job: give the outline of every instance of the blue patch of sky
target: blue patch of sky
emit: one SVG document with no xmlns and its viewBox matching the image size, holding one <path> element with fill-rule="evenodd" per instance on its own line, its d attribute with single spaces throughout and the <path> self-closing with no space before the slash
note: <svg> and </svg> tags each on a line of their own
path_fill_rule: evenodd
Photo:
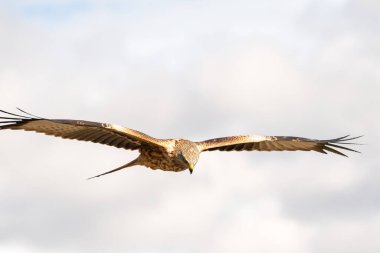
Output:
<svg viewBox="0 0 380 253">
<path fill-rule="evenodd" d="M 174 4 L 174 5 L 185 2 L 189 0 L 163 0 L 159 1 L 151 0 L 111 0 L 99 2 L 94 2 L 87 0 L 57 1 L 59 2 L 49 1 L 36 2 L 32 1 L 30 2 L 23 0 L 0 0 L 0 9 L 9 9 L 12 11 L 20 14 L 27 18 L 32 18 L 41 19 L 47 21 L 61 21 L 82 13 L 88 12 L 96 9 L 114 14 L 123 14 L 121 15 L 136 13 L 143 11 L 154 9 L 161 9 Z M 194 0 L 192 1 L 196 2 L 199 0 Z"/>
<path fill-rule="evenodd" d="M 0 1 L 1 5 L 7 7 L 11 10 L 22 15 L 23 16 L 29 18 L 33 18 L 42 19 L 48 21 L 58 21 L 67 19 L 74 15 L 89 11 L 91 7 L 87 2 L 83 1 L 77 1 L 58 3 L 53 2 L 55 1 L 50 2 L 32 3 L 28 3 L 24 1 L 10 1 L 6 3 Z"/>
<path fill-rule="evenodd" d="M 43 19 L 47 19 L 52 21 L 57 20 L 61 20 L 82 12 L 88 11 L 89 7 L 86 3 L 82 2 L 73 2 L 66 4 L 37 4 L 26 6 L 21 10 L 23 15 L 30 17 L 35 17 Z"/>
</svg>

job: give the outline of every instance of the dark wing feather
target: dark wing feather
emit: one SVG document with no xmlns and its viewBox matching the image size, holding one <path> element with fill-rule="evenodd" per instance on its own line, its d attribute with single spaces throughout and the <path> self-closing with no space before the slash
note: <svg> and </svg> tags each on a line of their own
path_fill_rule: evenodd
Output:
<svg viewBox="0 0 380 253">
<path fill-rule="evenodd" d="M 1 113 L 8 114 L 3 117 L 0 117 L 0 130 L 5 129 L 18 130 L 33 131 L 67 139 L 73 139 L 103 144 L 120 148 L 129 149 L 133 150 L 137 149 L 142 145 L 151 145 L 163 147 L 165 143 L 163 140 L 157 139 L 135 130 L 111 124 L 77 120 L 53 119 L 46 119 L 37 117 L 20 110 L 20 111 L 28 115 L 24 116 L 0 110 Z"/>
<path fill-rule="evenodd" d="M 235 136 L 212 139 L 196 143 L 201 151 L 211 151 L 215 150 L 224 151 L 255 151 L 253 150 L 262 151 L 294 151 L 298 150 L 305 151 L 316 151 L 322 153 L 326 153 L 326 151 L 332 152 L 339 155 L 347 156 L 338 150 L 340 149 L 355 152 L 359 152 L 341 145 L 357 144 L 355 143 L 348 143 L 346 142 L 352 140 L 362 137 L 360 136 L 351 138 L 347 135 L 339 138 L 327 140 L 321 140 L 298 137 L 276 136 Z"/>
</svg>

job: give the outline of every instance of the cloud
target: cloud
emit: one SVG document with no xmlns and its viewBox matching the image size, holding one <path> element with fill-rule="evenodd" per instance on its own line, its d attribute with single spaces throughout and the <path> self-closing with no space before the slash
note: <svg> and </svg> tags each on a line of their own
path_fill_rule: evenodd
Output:
<svg viewBox="0 0 380 253">
<path fill-rule="evenodd" d="M 87 9 L 74 15 L 68 14 L 58 22 L 40 15 L 25 15 L 22 5 L 45 4 L 19 1 L 17 5 L 3 5 L 9 12 L 1 12 L 0 27 L 6 36 L 0 41 L 0 93 L 3 109 L 12 110 L 16 105 L 38 115 L 55 118 L 74 118 L 122 124 L 157 137 L 183 137 L 197 140 L 235 134 L 262 134 L 297 135 L 314 138 L 329 138 L 349 133 L 366 135 L 362 140 L 368 145 L 355 147 L 363 151 L 362 155 L 352 154 L 350 159 L 308 152 L 268 153 L 234 153 L 212 152 L 202 154 L 194 174 L 190 176 L 186 173 L 167 173 L 136 167 L 91 182 L 84 179 L 133 159 L 137 153 L 86 143 L 56 139 L 36 134 L 8 131 L 1 132 L 0 223 L 0 251 L 13 252 L 228 252 L 277 251 L 290 252 L 377 252 L 378 219 L 380 206 L 375 194 L 378 190 L 377 154 L 379 131 L 378 70 L 378 31 L 361 18 L 369 13 L 368 20 L 376 20 L 372 13 L 377 3 L 353 1 L 294 1 L 290 4 L 276 1 L 260 2 L 238 1 L 233 4 L 223 1 L 168 1 L 150 6 L 148 1 L 123 3 L 119 2 L 86 1 Z M 56 5 L 73 3 L 64 1 Z"/>
</svg>

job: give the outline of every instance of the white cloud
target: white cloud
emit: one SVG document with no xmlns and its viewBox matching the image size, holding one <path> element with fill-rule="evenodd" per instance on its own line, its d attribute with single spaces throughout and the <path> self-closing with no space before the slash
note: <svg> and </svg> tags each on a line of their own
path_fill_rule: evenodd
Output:
<svg viewBox="0 0 380 253">
<path fill-rule="evenodd" d="M 226 252 L 250 252 L 254 251 L 277 252 L 310 252 L 309 242 L 312 235 L 312 230 L 300 224 L 295 221 L 283 216 L 278 202 L 267 198 L 264 200 L 258 200 L 255 204 L 239 206 L 228 219 L 220 222 L 219 231 L 215 235 L 214 241 L 216 248 L 211 251 Z"/>
<path fill-rule="evenodd" d="M 92 8 L 57 22 L 42 18 L 22 16 L 16 7 L 1 15 L 0 28 L 6 34 L 0 42 L 0 95 L 3 109 L 11 110 L 15 106 L 21 106 L 28 111 L 47 117 L 72 118 L 111 122 L 142 130 L 156 137 L 185 137 L 199 139 L 232 134 L 279 134 L 321 138 L 350 133 L 367 135 L 362 141 L 370 145 L 355 147 L 363 151 L 363 155 L 352 154 L 350 159 L 313 153 L 203 153 L 193 175 L 152 171 L 138 166 L 94 181 L 84 179 L 133 159 L 138 154 L 87 143 L 73 142 L 22 132 L 0 132 L 1 173 L 0 182 L 0 251 L 15 252 L 201 252 L 250 252 L 255 251 L 278 252 L 345 252 L 345 240 L 349 240 L 353 249 L 367 249 L 361 252 L 377 252 L 378 216 L 380 205 L 374 193 L 378 191 L 377 154 L 379 131 L 378 68 L 380 60 L 376 50 L 379 40 L 378 32 L 361 21 L 361 16 L 371 10 L 359 1 L 326 1 L 322 2 L 308 1 L 294 1 L 290 4 L 277 1 L 262 2 L 238 1 L 233 5 L 222 1 L 166 1 L 161 5 L 112 3 L 115 8 L 107 7 L 100 1 L 87 1 Z"/>
</svg>

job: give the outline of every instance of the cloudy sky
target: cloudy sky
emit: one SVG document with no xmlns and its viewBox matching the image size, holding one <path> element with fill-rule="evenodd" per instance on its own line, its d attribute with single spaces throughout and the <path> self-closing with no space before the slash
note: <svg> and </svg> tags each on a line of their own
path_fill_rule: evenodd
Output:
<svg viewBox="0 0 380 253">
<path fill-rule="evenodd" d="M 213 252 L 320 253 L 380 252 L 380 167 L 378 156 L 380 132 L 380 31 L 380 2 L 376 0 L 310 0 L 278 1 L 166 0 L 158 1 L 84 0 L 80 1 L 60 0 L 0 0 L 0 109 L 12 111 L 19 107 L 43 117 L 80 119 L 114 123 L 137 129 L 159 138 L 188 138 L 194 140 L 240 134 L 293 135 L 314 138 L 332 138 L 348 134 L 364 136 L 361 141 L 367 145 L 357 147 L 363 154 L 350 153 L 350 158 L 308 152 L 248 153 L 203 153 L 193 174 L 153 171 L 143 167 L 135 167 L 94 180 L 86 181 L 87 177 L 112 169 L 135 158 L 138 153 L 84 142 L 62 140 L 42 135 L 13 131 L 0 131 L 0 252 L 21 253 L 53 252 L 64 253 L 94 252 L 179 253 Z"/>
</svg>

